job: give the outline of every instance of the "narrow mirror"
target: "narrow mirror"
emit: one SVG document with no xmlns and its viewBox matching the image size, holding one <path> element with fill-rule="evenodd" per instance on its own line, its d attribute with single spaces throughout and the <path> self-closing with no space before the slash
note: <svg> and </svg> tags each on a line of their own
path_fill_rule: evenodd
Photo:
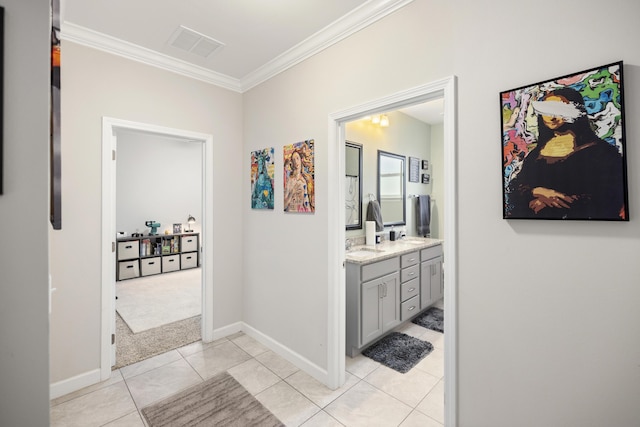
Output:
<svg viewBox="0 0 640 427">
<path fill-rule="evenodd" d="M 345 190 L 346 212 L 346 230 L 362 229 L 362 145 L 350 141 L 346 141 L 345 146 L 345 170 L 346 178 L 345 182 L 346 186 Z"/>
<path fill-rule="evenodd" d="M 406 204 L 405 163 L 406 157 L 400 155 L 378 150 L 378 200 L 380 204 L 381 212 L 385 226 L 402 225 L 406 225 Z"/>
</svg>

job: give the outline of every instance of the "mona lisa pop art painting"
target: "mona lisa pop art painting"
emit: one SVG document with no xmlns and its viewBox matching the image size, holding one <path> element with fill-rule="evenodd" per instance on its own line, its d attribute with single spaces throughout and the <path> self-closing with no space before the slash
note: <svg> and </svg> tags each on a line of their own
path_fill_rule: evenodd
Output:
<svg viewBox="0 0 640 427">
<path fill-rule="evenodd" d="M 626 160 L 626 147 L 624 126 L 623 65 L 621 61 L 569 75 L 506 91 L 500 93 L 502 134 L 503 219 L 542 219 L 629 221 Z"/>
<path fill-rule="evenodd" d="M 314 140 L 308 140 L 284 146 L 283 152 L 284 158 L 284 198 L 283 203 L 285 212 L 290 212 L 311 213 L 315 212 L 314 181 Z"/>
</svg>

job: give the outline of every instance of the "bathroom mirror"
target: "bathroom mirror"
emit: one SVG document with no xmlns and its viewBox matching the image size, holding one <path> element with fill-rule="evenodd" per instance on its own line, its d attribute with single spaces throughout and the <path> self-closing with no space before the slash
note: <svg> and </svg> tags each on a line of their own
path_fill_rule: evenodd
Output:
<svg viewBox="0 0 640 427">
<path fill-rule="evenodd" d="M 378 150 L 378 166 L 377 195 L 381 210 L 381 213 L 385 226 L 400 225 L 406 225 L 406 204 L 405 163 L 406 157 L 400 155 Z"/>
<path fill-rule="evenodd" d="M 362 145 L 351 141 L 346 141 L 345 146 L 345 172 L 346 176 L 345 181 L 346 185 L 345 192 L 346 230 L 362 229 L 362 159 Z"/>
</svg>

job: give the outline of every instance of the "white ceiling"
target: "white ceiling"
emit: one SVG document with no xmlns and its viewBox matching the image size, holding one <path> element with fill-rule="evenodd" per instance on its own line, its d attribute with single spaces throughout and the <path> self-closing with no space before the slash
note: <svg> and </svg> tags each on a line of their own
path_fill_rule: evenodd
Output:
<svg viewBox="0 0 640 427">
<path fill-rule="evenodd" d="M 252 87 L 404 6 L 413 0 L 61 0 L 62 40 L 68 40 L 164 68 L 241 92 Z M 207 58 L 171 46 L 169 41 L 180 25 L 224 44 Z"/>
<path fill-rule="evenodd" d="M 205 81 L 240 92 L 247 90 L 404 6 L 414 0 L 165 0 L 61 0 L 62 39 L 85 45 Z M 206 58 L 172 46 L 170 40 L 181 26 L 212 39 L 224 45 Z M 399 110 L 404 113 L 431 124 L 442 123 L 442 99 Z"/>
</svg>

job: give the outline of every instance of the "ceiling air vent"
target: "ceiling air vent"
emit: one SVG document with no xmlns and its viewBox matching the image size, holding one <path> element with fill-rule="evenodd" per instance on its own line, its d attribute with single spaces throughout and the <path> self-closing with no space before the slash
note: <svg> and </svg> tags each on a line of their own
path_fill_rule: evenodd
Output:
<svg viewBox="0 0 640 427">
<path fill-rule="evenodd" d="M 224 44 L 188 28 L 180 25 L 178 28 L 169 39 L 169 45 L 176 48 L 189 52 L 204 58 L 208 57 L 217 50 L 224 46 Z"/>
</svg>

